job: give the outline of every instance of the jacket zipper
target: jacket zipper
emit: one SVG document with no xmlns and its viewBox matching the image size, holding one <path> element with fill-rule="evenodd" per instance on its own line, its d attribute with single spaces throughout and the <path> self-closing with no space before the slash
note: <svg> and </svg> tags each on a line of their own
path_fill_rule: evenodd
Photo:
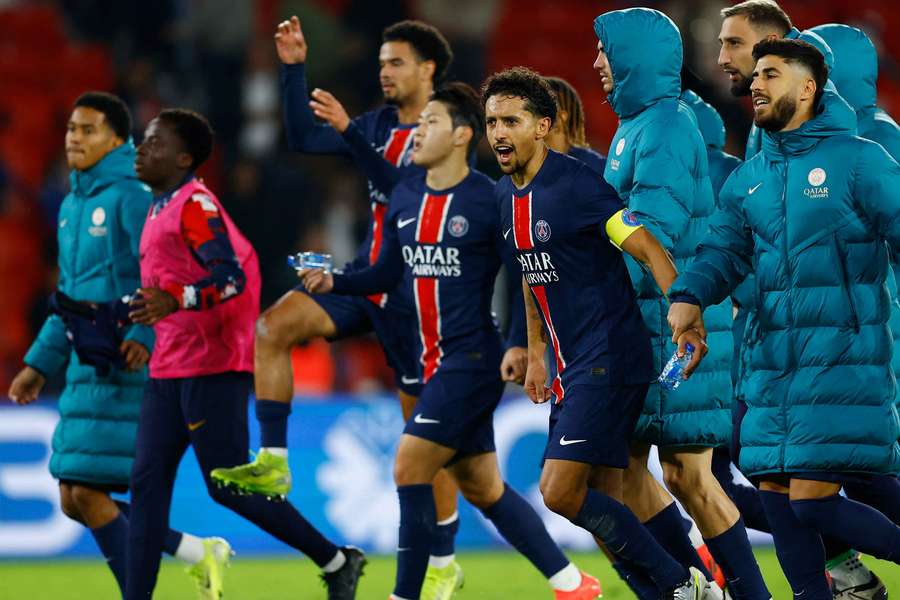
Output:
<svg viewBox="0 0 900 600">
<path fill-rule="evenodd" d="M 788 314 L 788 331 L 793 325 L 793 303 L 792 276 L 787 238 L 787 224 L 786 220 L 787 212 L 786 198 L 788 189 L 789 173 L 789 161 L 785 153 L 785 169 L 782 193 L 782 219 L 783 229 L 782 234 L 784 253 L 785 269 L 787 284 Z M 783 437 L 779 450 L 781 471 L 785 470 L 785 460 L 788 426 L 788 417 L 787 394 L 781 400 L 781 414 Z M 788 369 L 793 370 L 795 360 L 793 346 L 789 337 L 788 342 Z"/>
<path fill-rule="evenodd" d="M 844 252 L 841 244 L 836 233 L 832 236 L 834 242 L 837 260 L 841 276 L 842 284 L 842 290 L 846 296 L 851 316 L 851 323 L 853 328 L 856 333 L 860 333 L 860 323 L 850 284 L 849 275 Z"/>
</svg>

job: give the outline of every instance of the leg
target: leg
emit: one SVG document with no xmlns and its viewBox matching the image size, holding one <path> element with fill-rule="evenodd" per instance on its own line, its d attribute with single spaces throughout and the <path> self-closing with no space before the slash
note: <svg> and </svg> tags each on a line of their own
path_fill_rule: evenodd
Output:
<svg viewBox="0 0 900 600">
<path fill-rule="evenodd" d="M 671 505 L 674 501 L 671 495 L 660 485 L 647 468 L 650 446 L 643 443 L 632 443 L 629 454 L 628 466 L 623 475 L 623 501 L 641 522 L 645 522 Z"/>
<path fill-rule="evenodd" d="M 889 520 L 885 515 L 871 507 L 839 495 L 841 484 L 829 482 L 793 478 L 790 484 L 790 502 L 795 514 L 803 524 L 815 530 L 821 535 L 827 535 L 846 542 L 854 548 L 878 558 L 900 564 L 900 528 Z"/>
<path fill-rule="evenodd" d="M 763 532 L 770 533 L 770 529 L 756 488 L 735 482 L 731 467 L 732 462 L 728 450 L 722 446 L 713 450 L 712 469 L 713 474 L 725 492 L 733 502 L 740 513 L 747 528 Z"/>
<path fill-rule="evenodd" d="M 414 435 L 402 434 L 395 463 L 394 478 L 397 486 L 401 512 L 398 545 L 397 572 L 393 595 L 399 599 L 413 600 L 419 598 L 427 569 L 429 552 L 432 546 L 436 521 L 433 491 L 431 484 L 436 474 L 455 454 L 456 450 Z"/>
<path fill-rule="evenodd" d="M 458 507 L 458 486 L 446 469 L 440 469 L 432 482 L 437 522 L 434 538 L 434 542 L 429 560 L 429 565 L 438 568 L 444 568 L 453 562 L 455 553 L 455 537 L 459 528 Z M 400 400 L 404 421 L 408 420 L 413 414 L 418 398 L 401 390 L 398 394 Z"/>
<path fill-rule="evenodd" d="M 797 517 L 791 507 L 789 495 L 789 482 L 768 480 L 760 483 L 760 497 L 772 530 L 777 557 L 795 596 L 808 600 L 832 600 L 832 594 L 825 576 L 824 565 L 824 551 L 821 538 L 817 532 L 803 524 Z"/>
<path fill-rule="evenodd" d="M 188 442 L 178 397 L 177 380 L 157 380 L 151 379 L 146 386 L 142 404 L 136 442 L 136 455 L 132 470 L 131 483 L 132 500 L 128 526 L 127 587 L 126 600 L 145 600 L 151 597 L 156 581 L 161 555 L 168 529 L 171 496 L 178 465 Z"/>
<path fill-rule="evenodd" d="M 494 452 L 467 457 L 454 465 L 451 470 L 459 482 L 464 497 L 481 511 L 495 526 L 500 534 L 544 575 L 554 589 L 562 591 L 574 591 L 582 585 L 582 574 L 566 557 L 547 532 L 543 522 L 528 502 L 502 481 Z M 596 594 L 600 593 L 599 583 L 596 583 Z"/>
<path fill-rule="evenodd" d="M 767 600 L 771 597 L 752 551 L 744 525 L 739 512 L 711 472 L 713 448 L 687 448 L 671 449 L 659 449 L 666 483 L 696 522 L 716 563 L 722 568 L 729 586 L 740 598 Z"/>
</svg>

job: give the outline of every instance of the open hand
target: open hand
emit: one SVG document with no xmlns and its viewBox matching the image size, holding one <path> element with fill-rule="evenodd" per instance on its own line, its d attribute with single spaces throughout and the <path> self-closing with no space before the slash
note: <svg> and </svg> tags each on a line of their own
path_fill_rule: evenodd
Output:
<svg viewBox="0 0 900 600">
<path fill-rule="evenodd" d="M 342 133 L 346 130 L 350 122 L 350 118 L 343 106 L 330 92 L 316 88 L 311 95 L 312 99 L 308 104 L 318 118 L 322 119 L 334 128 L 337 132 Z"/>
<path fill-rule="evenodd" d="M 134 323 L 151 326 L 170 314 L 178 310 L 179 306 L 178 300 L 169 293 L 159 288 L 141 288 L 130 304 L 129 318 Z"/>
<path fill-rule="evenodd" d="M 287 64 L 302 64 L 306 62 L 308 46 L 301 28 L 300 22 L 297 16 L 292 16 L 289 20 L 281 22 L 277 27 L 274 38 L 278 55 L 282 63 Z"/>
</svg>

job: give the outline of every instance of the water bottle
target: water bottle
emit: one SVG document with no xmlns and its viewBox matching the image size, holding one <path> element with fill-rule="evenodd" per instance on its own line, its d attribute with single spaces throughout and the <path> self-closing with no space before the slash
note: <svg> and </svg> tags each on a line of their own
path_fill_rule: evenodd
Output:
<svg viewBox="0 0 900 600">
<path fill-rule="evenodd" d="M 331 254 L 327 254 L 311 252 L 300 252 L 288 256 L 287 259 L 288 264 L 297 271 L 308 269 L 319 269 L 323 270 L 327 273 L 333 272 L 333 260 Z"/>
<path fill-rule="evenodd" d="M 685 354 L 679 358 L 677 350 L 668 361 L 658 379 L 662 389 L 669 391 L 677 389 L 684 380 L 683 374 L 685 369 L 690 362 L 695 349 L 693 345 L 689 343 L 685 345 Z"/>
</svg>

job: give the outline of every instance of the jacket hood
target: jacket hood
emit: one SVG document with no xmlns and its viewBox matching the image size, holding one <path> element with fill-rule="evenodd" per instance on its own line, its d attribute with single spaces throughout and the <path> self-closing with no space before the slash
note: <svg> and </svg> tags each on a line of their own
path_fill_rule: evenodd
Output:
<svg viewBox="0 0 900 600">
<path fill-rule="evenodd" d="M 702 136 L 707 147 L 717 149 L 722 149 L 725 145 L 726 133 L 724 123 L 721 117 L 714 107 L 707 103 L 698 95 L 691 90 L 685 90 L 681 96 L 681 100 L 685 102 L 692 110 L 695 116 Z"/>
<path fill-rule="evenodd" d="M 877 94 L 878 58 L 876 49 L 867 35 L 859 29 L 841 24 L 825 24 L 813 28 L 809 31 L 815 33 L 827 42 L 834 54 L 834 66 L 830 69 L 829 76 L 844 99 L 856 110 L 875 106 Z"/>
<path fill-rule="evenodd" d="M 70 181 L 71 189 L 83 195 L 90 196 L 97 194 L 105 188 L 124 179 L 137 179 L 134 167 L 136 151 L 133 141 L 130 137 L 126 142 L 111 151 L 93 166 L 85 171 L 72 170 L 70 174 Z"/>
<path fill-rule="evenodd" d="M 669 17 L 658 11 L 646 8 L 631 8 L 604 13 L 594 20 L 594 31 L 608 55 L 615 87 L 609 97 L 610 105 L 620 118 L 627 118 L 645 109 L 663 98 L 678 98 L 681 92 L 681 71 L 683 59 L 683 47 L 679 29 Z"/>
<path fill-rule="evenodd" d="M 811 148 L 824 138 L 840 135 L 856 135 L 857 121 L 856 113 L 844 99 L 832 89 L 826 88 L 818 107 L 816 116 L 793 131 L 771 133 L 763 130 L 763 152 L 770 158 L 778 159 L 803 153 Z"/>
</svg>

